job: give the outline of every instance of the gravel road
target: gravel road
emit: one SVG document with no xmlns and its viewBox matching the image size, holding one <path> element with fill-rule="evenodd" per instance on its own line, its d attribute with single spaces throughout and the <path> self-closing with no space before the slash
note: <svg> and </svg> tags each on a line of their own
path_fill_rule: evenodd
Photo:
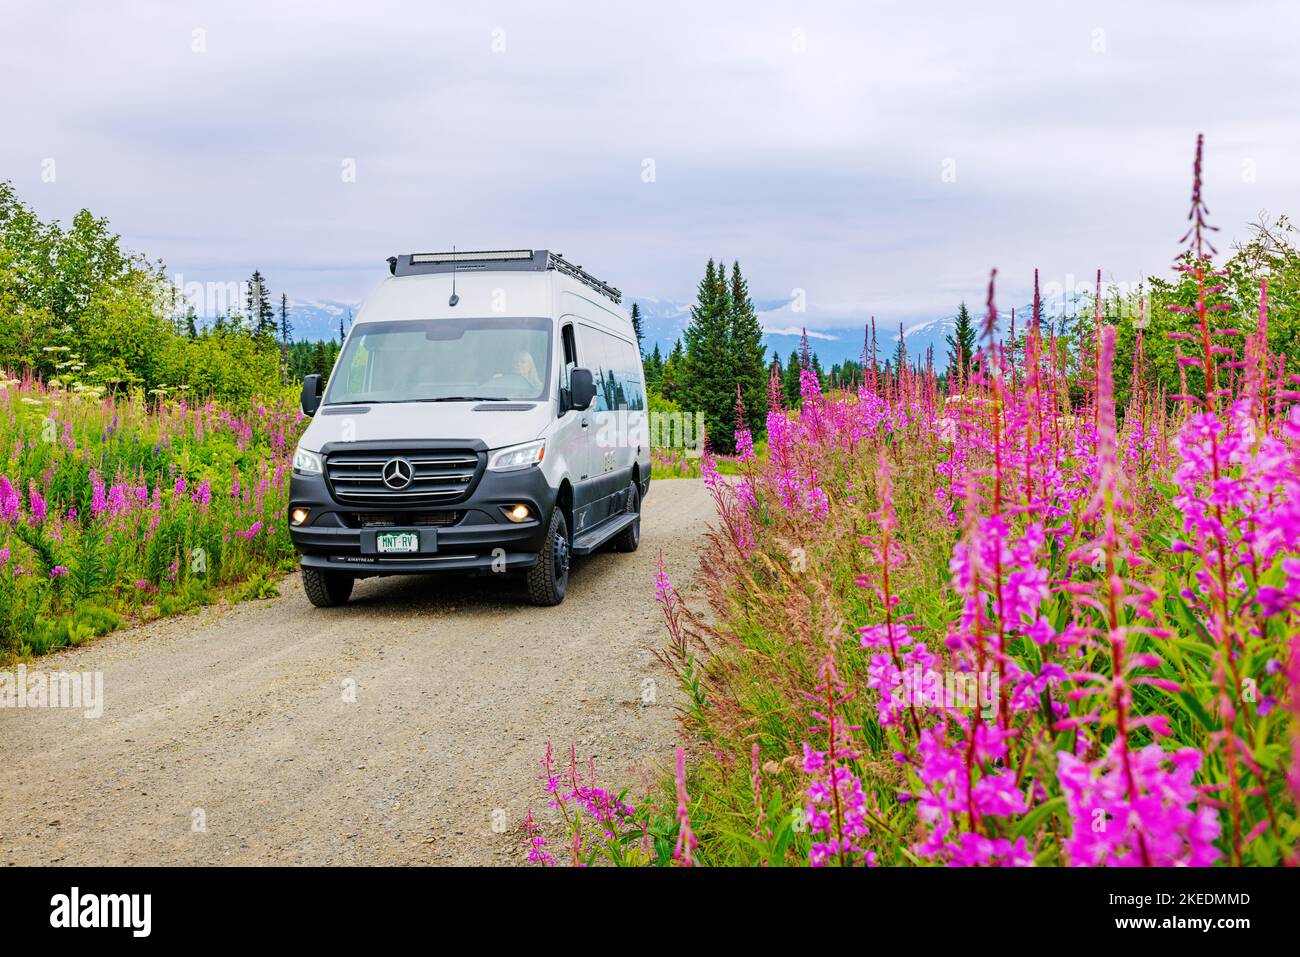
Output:
<svg viewBox="0 0 1300 957">
<path fill-rule="evenodd" d="M 547 740 L 595 757 L 604 783 L 636 786 L 670 763 L 676 732 L 671 681 L 651 652 L 664 641 L 652 583 L 660 547 L 680 587 L 696 570 L 694 547 L 713 513 L 707 493 L 698 480 L 655 482 L 645 504 L 641 547 L 635 554 L 602 553 L 575 562 L 565 604 L 545 609 L 524 605 L 521 586 L 488 579 L 378 578 L 360 582 L 348 606 L 322 611 L 309 605 L 296 574 L 284 580 L 277 599 L 214 608 L 125 631 L 41 661 L 39 669 L 103 671 L 104 711 L 97 719 L 69 709 L 0 709 L 0 862 L 11 865 L 284 864 L 509 864 L 523 861 L 515 830 L 528 804 L 543 821 L 553 820 L 536 775 Z M 647 680 L 654 682 L 655 704 L 642 703 Z"/>
</svg>

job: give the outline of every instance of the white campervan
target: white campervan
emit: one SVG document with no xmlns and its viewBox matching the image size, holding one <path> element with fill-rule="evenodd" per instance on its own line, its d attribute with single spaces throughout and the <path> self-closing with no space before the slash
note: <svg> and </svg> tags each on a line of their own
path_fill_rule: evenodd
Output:
<svg viewBox="0 0 1300 957">
<path fill-rule="evenodd" d="M 358 313 L 326 386 L 312 375 L 303 382 L 302 411 L 313 418 L 294 455 L 289 508 L 290 532 L 301 559 L 305 589 L 315 606 L 345 603 L 356 578 L 397 574 L 523 572 L 533 602 L 553 606 L 564 598 L 572 555 L 584 555 L 608 543 L 619 550 L 634 551 L 639 543 L 641 502 L 649 487 L 650 463 L 644 378 L 636 336 L 616 289 L 546 249 L 400 255 L 389 260 L 390 275 L 369 295 Z"/>
</svg>

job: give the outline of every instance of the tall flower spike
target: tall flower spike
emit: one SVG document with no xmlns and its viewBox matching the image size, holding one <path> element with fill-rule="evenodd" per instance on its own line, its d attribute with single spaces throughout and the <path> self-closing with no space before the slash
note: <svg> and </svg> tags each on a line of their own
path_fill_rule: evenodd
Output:
<svg viewBox="0 0 1300 957">
<path fill-rule="evenodd" d="M 699 865 L 694 853 L 698 842 L 691 827 L 688 805 L 690 799 L 686 789 L 685 757 L 684 750 L 680 747 L 675 750 L 675 774 L 678 805 L 677 812 L 678 834 L 673 857 L 678 866 L 691 867 Z"/>
</svg>

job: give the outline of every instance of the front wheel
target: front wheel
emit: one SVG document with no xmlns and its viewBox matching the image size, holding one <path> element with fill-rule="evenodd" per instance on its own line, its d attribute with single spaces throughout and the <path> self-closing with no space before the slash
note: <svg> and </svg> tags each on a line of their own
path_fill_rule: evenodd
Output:
<svg viewBox="0 0 1300 957">
<path fill-rule="evenodd" d="M 529 599 L 534 604 L 540 606 L 552 606 L 560 604 L 565 597 L 570 561 L 570 552 L 567 523 L 561 509 L 557 506 L 553 511 L 545 543 L 537 561 L 527 572 L 527 583 Z"/>
<path fill-rule="evenodd" d="M 616 550 L 622 552 L 635 552 L 639 545 L 641 496 L 639 484 L 634 480 L 630 485 L 625 512 L 637 516 L 634 521 L 612 539 L 612 547 Z"/>
<path fill-rule="evenodd" d="M 304 590 L 313 605 L 320 608 L 333 607 L 346 603 L 353 589 L 354 577 L 348 574 L 303 566 L 302 571 Z"/>
</svg>

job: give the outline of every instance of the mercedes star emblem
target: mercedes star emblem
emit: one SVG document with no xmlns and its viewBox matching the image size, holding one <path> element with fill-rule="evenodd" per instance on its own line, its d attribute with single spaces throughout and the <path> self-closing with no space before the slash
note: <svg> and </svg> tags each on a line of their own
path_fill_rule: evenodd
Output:
<svg viewBox="0 0 1300 957">
<path fill-rule="evenodd" d="M 391 458 L 382 468 L 382 478 L 386 486 L 394 490 L 401 490 L 410 485 L 413 478 L 413 468 L 410 462 L 403 458 Z"/>
</svg>

